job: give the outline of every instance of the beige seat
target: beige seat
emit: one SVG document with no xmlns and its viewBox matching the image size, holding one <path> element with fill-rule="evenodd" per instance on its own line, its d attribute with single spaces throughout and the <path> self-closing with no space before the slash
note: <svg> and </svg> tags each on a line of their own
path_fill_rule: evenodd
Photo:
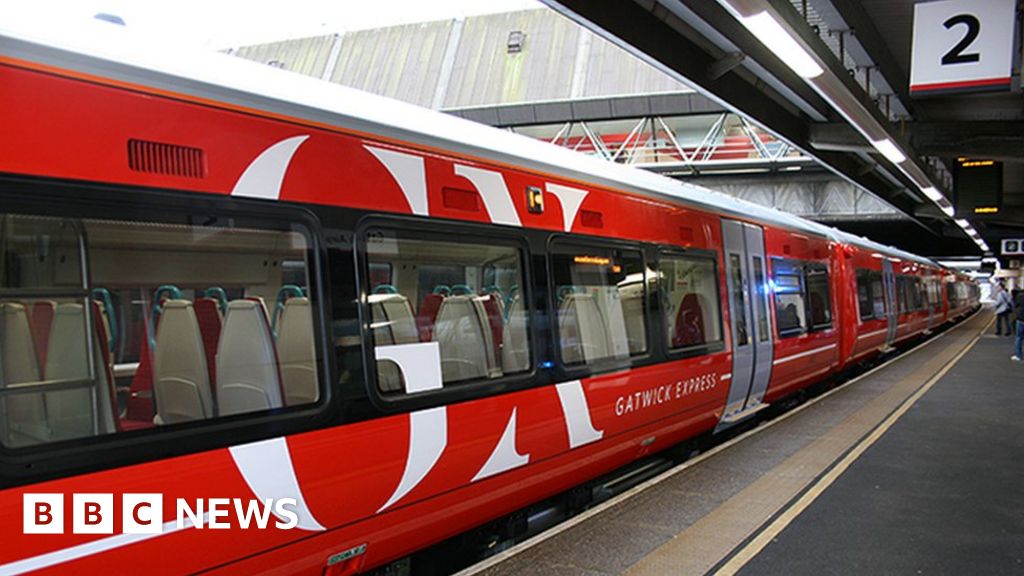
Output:
<svg viewBox="0 0 1024 576">
<path fill-rule="evenodd" d="M 286 405 L 302 405 L 316 402 L 318 398 L 318 387 L 312 313 L 309 299 L 304 297 L 295 297 L 287 300 L 278 320 L 278 356 Z"/>
<path fill-rule="evenodd" d="M 558 315 L 562 357 L 564 363 L 569 364 L 587 363 L 607 358 L 613 354 L 602 312 L 592 294 L 571 293 L 567 295 L 560 305 Z"/>
<path fill-rule="evenodd" d="M 282 393 L 275 349 L 266 315 L 261 304 L 251 300 L 236 300 L 230 302 L 219 342 L 216 367 L 217 378 L 216 387 L 217 404 L 220 416 L 277 408 L 283 405 Z"/>
<path fill-rule="evenodd" d="M 37 382 L 41 379 L 28 316 L 25 307 L 18 303 L 0 304 L 0 319 L 2 331 L 0 335 L 0 383 L 5 387 L 17 384 Z M 3 416 L 6 423 L 4 427 L 5 441 L 8 445 L 22 445 L 45 440 L 49 435 L 45 414 L 43 397 L 41 393 L 10 395 L 3 400 Z"/>
<path fill-rule="evenodd" d="M 647 341 L 643 303 L 643 293 L 638 290 L 624 290 L 619 292 L 622 296 L 620 309 L 623 322 L 623 329 L 627 338 L 628 354 L 638 354 L 647 350 Z M 618 349 L 616 355 L 620 355 Z"/>
<path fill-rule="evenodd" d="M 418 332 L 415 318 L 408 298 L 400 294 L 374 294 L 369 296 L 373 319 L 372 327 L 376 345 L 399 344 L 415 343 L 419 341 Z"/>
<path fill-rule="evenodd" d="M 372 330 L 375 346 L 415 343 L 419 342 L 419 334 L 415 316 L 408 298 L 400 294 L 371 294 L 369 298 L 372 316 Z M 378 388 L 383 392 L 397 392 L 403 390 L 403 383 L 401 373 L 397 365 L 390 361 L 378 361 L 377 367 Z"/>
<path fill-rule="evenodd" d="M 112 383 L 107 380 L 107 373 L 100 352 L 100 345 L 95 330 L 91 336 L 93 342 L 94 364 L 96 376 L 92 386 L 45 393 L 46 415 L 51 437 L 54 441 L 115 432 L 114 418 L 110 401 Z M 61 303 L 56 310 L 50 336 L 47 357 L 46 376 L 48 381 L 69 381 L 92 379 L 89 370 L 85 319 L 82 305 L 77 303 Z M 95 397 L 96 412 L 94 416 L 93 403 Z M 97 422 L 94 431 L 94 418 Z"/>
<path fill-rule="evenodd" d="M 450 382 L 501 375 L 494 356 L 493 339 L 486 311 L 477 297 L 473 295 L 459 295 L 446 298 L 442 304 L 435 323 L 432 339 L 439 344 L 444 382 Z"/>
<path fill-rule="evenodd" d="M 503 327 L 502 350 L 502 365 L 504 372 L 508 374 L 526 371 L 530 368 L 530 363 L 527 328 L 527 316 L 525 306 L 518 291 L 513 296 L 509 306 L 507 319 Z"/>
<path fill-rule="evenodd" d="M 166 300 L 164 304 L 157 332 L 153 369 L 153 382 L 157 413 L 153 421 L 158 424 L 171 424 L 214 417 L 215 413 L 202 337 L 192 303 L 186 300 Z"/>
</svg>

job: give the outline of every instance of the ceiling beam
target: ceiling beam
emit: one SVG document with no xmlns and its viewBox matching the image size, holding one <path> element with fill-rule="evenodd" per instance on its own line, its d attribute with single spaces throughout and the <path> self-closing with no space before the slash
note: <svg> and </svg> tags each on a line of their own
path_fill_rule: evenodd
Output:
<svg viewBox="0 0 1024 576">
<path fill-rule="evenodd" d="M 644 56 L 656 66 L 671 73 L 730 109 L 751 119 L 816 159 L 852 183 L 871 191 L 903 212 L 918 226 L 936 235 L 934 224 L 928 225 L 914 216 L 920 203 L 904 194 L 892 193 L 892 183 L 875 170 L 865 170 L 865 162 L 852 153 L 814 149 L 810 136 L 812 121 L 798 111 L 779 102 L 779 93 L 766 83 L 740 73 L 742 67 L 720 76 L 717 64 L 726 52 L 710 48 L 697 30 L 659 2 L 652 0 L 544 0 L 550 6 L 627 49 Z M 678 0 L 686 9 L 711 20 L 705 23 L 730 31 L 731 38 L 750 50 L 749 56 L 763 66 L 770 67 L 770 73 L 780 79 L 791 82 L 793 91 L 806 92 L 810 87 L 758 41 L 716 2 L 705 0 Z M 843 70 L 842 77 L 849 89 L 861 90 Z M 816 35 L 811 45 L 832 55 Z M 814 35 L 804 22 L 805 34 Z"/>
<path fill-rule="evenodd" d="M 884 38 L 878 30 L 867 10 L 860 0 L 828 0 L 853 32 L 857 40 L 869 55 L 888 85 L 892 87 L 904 108 L 916 119 L 928 119 L 922 116 L 923 112 L 909 94 L 909 80 L 889 48 Z"/>
<path fill-rule="evenodd" d="M 918 152 L 926 155 L 947 157 L 966 156 L 982 157 L 1000 160 L 1021 161 L 1024 149 L 1024 120 L 1002 120 L 1000 121 L 974 121 L 912 122 L 906 124 L 906 130 L 913 146 Z"/>
</svg>

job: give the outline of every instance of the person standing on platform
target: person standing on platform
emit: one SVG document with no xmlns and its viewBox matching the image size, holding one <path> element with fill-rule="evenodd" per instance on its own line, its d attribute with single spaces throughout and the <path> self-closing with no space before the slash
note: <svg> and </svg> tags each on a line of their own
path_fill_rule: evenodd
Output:
<svg viewBox="0 0 1024 576">
<path fill-rule="evenodd" d="M 1015 321 L 1015 341 L 1014 354 L 1010 359 L 1016 361 L 1021 361 L 1022 355 L 1022 345 L 1024 345 L 1024 291 L 1020 290 L 1014 290 L 1013 305 L 1013 314 Z"/>
<path fill-rule="evenodd" d="M 995 289 L 996 335 L 1013 336 L 1015 333 L 1012 320 L 1014 309 L 1013 301 L 1010 294 L 1005 288 L 1002 283 L 996 283 Z"/>
</svg>

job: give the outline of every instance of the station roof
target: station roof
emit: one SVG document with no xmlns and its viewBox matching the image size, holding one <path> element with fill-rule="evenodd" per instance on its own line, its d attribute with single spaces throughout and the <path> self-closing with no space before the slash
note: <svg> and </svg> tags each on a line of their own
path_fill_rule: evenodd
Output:
<svg viewBox="0 0 1024 576">
<path fill-rule="evenodd" d="M 937 253 L 982 255 L 955 220 L 965 218 L 994 249 L 1003 235 L 1024 235 L 1024 114 L 1020 90 L 1019 53 L 1013 80 L 1014 90 L 998 94 L 913 99 L 908 92 L 913 0 L 634 0 L 606 3 L 577 0 L 544 0 L 548 5 L 687 81 L 731 109 L 748 116 L 830 167 L 835 173 L 875 193 L 929 228 L 930 234 L 918 228 L 860 223 L 849 229 L 891 242 L 922 238 Z M 951 209 L 953 167 L 958 157 L 992 158 L 1003 161 L 1003 207 L 997 215 L 945 214 L 940 208 Z M 734 17 L 735 4 L 770 11 L 785 29 L 823 65 L 828 82 L 813 84 L 798 75 Z M 851 126 L 849 115 L 834 104 L 838 100 L 853 104 L 881 138 L 889 139 L 905 152 L 905 162 L 891 162 Z M 933 185 L 946 197 L 933 201 L 923 190 Z"/>
</svg>

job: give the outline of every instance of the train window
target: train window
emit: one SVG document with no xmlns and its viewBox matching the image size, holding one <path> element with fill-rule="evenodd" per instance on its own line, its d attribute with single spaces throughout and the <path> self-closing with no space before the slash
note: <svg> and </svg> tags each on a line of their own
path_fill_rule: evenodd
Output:
<svg viewBox="0 0 1024 576">
<path fill-rule="evenodd" d="M 858 296 L 858 306 L 861 320 L 866 320 L 885 317 L 885 299 L 881 273 L 874 271 L 859 269 L 856 273 Z"/>
<path fill-rule="evenodd" d="M 900 314 L 913 312 L 922 309 L 924 306 L 923 300 L 921 296 L 920 279 L 916 277 L 903 275 L 896 276 L 898 299 L 898 309 Z"/>
<path fill-rule="evenodd" d="M 775 258 L 773 262 L 776 319 L 780 337 L 795 336 L 806 332 L 831 328 L 832 324 L 828 275 L 826 267 L 822 264 Z"/>
<path fill-rule="evenodd" d="M 659 267 L 660 287 L 665 303 L 664 309 L 667 338 L 671 349 L 684 349 L 722 342 L 718 281 L 715 261 L 711 258 L 662 254 Z"/>
<path fill-rule="evenodd" d="M 452 242 L 442 237 L 397 230 L 371 229 L 366 234 L 370 285 L 366 286 L 368 297 L 370 328 L 377 356 L 377 385 L 380 392 L 388 396 L 428 390 L 408 380 L 408 375 L 393 360 L 380 358 L 388 347 L 431 343 L 439 363 L 443 386 L 496 379 L 506 375 L 528 371 L 531 365 L 527 323 L 527 299 L 522 290 L 524 274 L 520 247 L 510 243 Z M 389 270 L 388 282 L 380 282 L 384 275 L 373 271 Z"/>
<path fill-rule="evenodd" d="M 874 311 L 871 291 L 872 287 L 871 276 L 871 272 L 867 270 L 856 270 L 856 277 L 859 315 L 862 320 L 870 319 L 874 317 Z"/>
<path fill-rule="evenodd" d="M 393 283 L 392 276 L 392 264 L 385 262 L 372 262 L 369 266 L 369 281 L 371 286 L 375 286 Z"/>
<path fill-rule="evenodd" d="M 57 218 L 9 214 L 0 216 L 0 380 L 3 402 L 0 440 L 6 447 L 21 447 L 178 424 L 313 403 L 320 397 L 314 327 L 315 294 L 310 294 L 309 234 L 303 226 L 286 224 L 279 229 L 248 228 L 207 213 L 190 225 L 191 215 L 167 216 L 178 224 L 137 221 Z"/>
<path fill-rule="evenodd" d="M 930 307 L 934 308 L 939 305 L 941 297 L 941 286 L 938 280 L 931 278 L 927 280 L 928 294 L 928 300 Z"/>
<path fill-rule="evenodd" d="M 807 332 L 807 312 L 803 266 L 801 262 L 776 258 L 773 262 L 773 280 L 775 297 L 776 319 L 779 335 L 783 337 L 798 335 Z"/>
<path fill-rule="evenodd" d="M 875 318 L 886 318 L 886 306 L 884 286 L 881 272 L 872 271 L 869 275 L 871 290 L 872 306 Z"/>
<path fill-rule="evenodd" d="M 742 276 L 742 260 L 739 254 L 729 254 L 732 277 L 731 315 L 737 332 L 737 340 L 736 345 L 741 346 L 749 344 L 745 312 L 746 308 L 745 297 L 745 293 Z"/>
<path fill-rule="evenodd" d="M 813 265 L 807 265 L 805 269 L 811 331 L 830 328 L 832 324 L 828 274 L 825 266 Z"/>
<path fill-rule="evenodd" d="M 612 360 L 626 361 L 632 356 L 646 353 L 648 346 L 646 335 L 646 271 L 641 253 L 637 251 L 558 241 L 552 244 L 551 264 L 552 270 L 552 286 L 556 300 L 559 347 L 563 363 L 570 366 Z"/>
<path fill-rule="evenodd" d="M 758 327 L 758 341 L 763 342 L 768 341 L 769 337 L 768 318 L 766 301 L 767 297 L 767 284 L 765 281 L 764 267 L 762 258 L 758 256 L 753 256 L 752 259 L 754 280 L 757 294 L 757 298 L 755 304 L 755 313 L 757 317 Z"/>
</svg>

